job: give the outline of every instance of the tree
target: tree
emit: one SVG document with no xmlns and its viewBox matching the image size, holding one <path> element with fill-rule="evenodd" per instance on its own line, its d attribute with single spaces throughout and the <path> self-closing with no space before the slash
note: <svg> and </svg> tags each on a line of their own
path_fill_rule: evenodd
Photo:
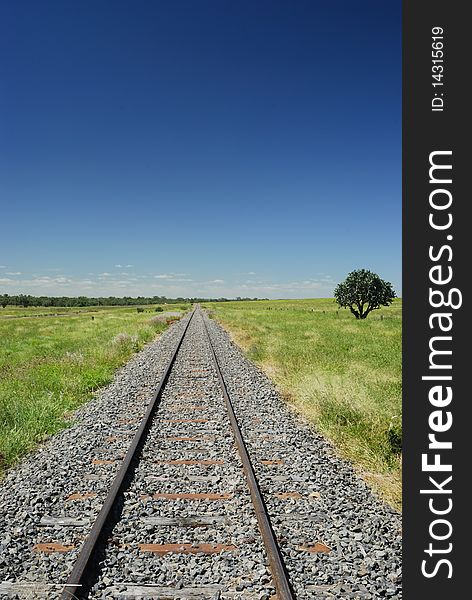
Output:
<svg viewBox="0 0 472 600">
<path fill-rule="evenodd" d="M 350 272 L 345 281 L 337 285 L 334 291 L 334 296 L 340 307 L 349 308 L 351 312 L 355 315 L 356 319 L 365 319 L 372 310 L 378 309 L 382 306 L 387 306 L 391 304 L 396 295 L 390 282 L 384 281 L 376 274 L 368 270 L 361 269 Z"/>
</svg>

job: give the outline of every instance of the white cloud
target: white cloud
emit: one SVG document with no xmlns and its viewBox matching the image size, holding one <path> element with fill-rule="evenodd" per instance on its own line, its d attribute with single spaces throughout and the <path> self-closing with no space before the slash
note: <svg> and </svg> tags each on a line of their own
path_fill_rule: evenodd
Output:
<svg viewBox="0 0 472 600">
<path fill-rule="evenodd" d="M 66 284 L 71 283 L 74 281 L 71 279 L 63 276 L 59 277 L 42 276 L 38 276 L 30 280 L 24 280 L 18 283 L 26 283 L 43 285 L 44 284 Z"/>
<path fill-rule="evenodd" d="M 35 295 L 66 295 L 71 296 L 86 295 L 95 296 L 122 295 L 139 296 L 164 295 L 170 297 L 205 297 L 209 298 L 217 296 L 232 298 L 239 296 L 277 298 L 324 297 L 332 297 L 334 284 L 329 275 L 286 282 L 265 280 L 260 277 L 239 281 L 230 278 L 200 279 L 194 279 L 182 273 L 168 273 L 140 275 L 132 275 L 124 271 L 113 274 L 106 272 L 99 274 L 89 274 L 83 278 L 56 274 L 46 275 L 39 273 L 27 278 L 0 278 L 0 285 L 4 285 L 12 293 L 23 293 Z"/>
<path fill-rule="evenodd" d="M 160 274 L 154 275 L 154 278 L 159 279 L 170 279 L 174 281 L 194 281 L 191 279 L 179 279 L 188 275 L 185 273 L 166 273 L 164 274 Z"/>
<path fill-rule="evenodd" d="M 21 275 L 22 273 L 18 271 L 14 272 L 6 272 L 6 275 L 10 275 L 13 276 L 17 275 Z"/>
<path fill-rule="evenodd" d="M 117 264 L 116 263 L 115 268 L 123 268 L 123 265 L 119 264 Z"/>
</svg>

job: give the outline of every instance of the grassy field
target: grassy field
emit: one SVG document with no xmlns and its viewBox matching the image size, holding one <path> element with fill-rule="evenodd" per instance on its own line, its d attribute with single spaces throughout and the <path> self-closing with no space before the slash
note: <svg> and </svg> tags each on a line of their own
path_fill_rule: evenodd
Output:
<svg viewBox="0 0 472 600">
<path fill-rule="evenodd" d="M 128 360 L 130 356 L 167 327 L 167 321 L 155 319 L 161 313 L 155 312 L 155 307 L 147 307 L 144 312 L 138 312 L 136 307 L 109 307 L 61 309 L 27 308 L 7 307 L 0 311 L 0 438 L 0 472 L 12 464 L 46 437 L 67 426 L 68 413 L 90 398 L 95 390 L 111 381 L 115 370 Z M 186 309 L 185 305 L 162 305 L 164 311 Z M 58 313 L 65 316 L 45 316 L 51 313 Z"/>
<path fill-rule="evenodd" d="M 4 308 L 0 308 L 0 320 L 4 319 L 8 319 L 16 317 L 20 318 L 44 316 L 53 316 L 57 315 L 70 316 L 76 314 L 88 314 L 93 315 L 98 312 L 114 311 L 114 312 L 122 310 L 136 312 L 138 306 L 101 306 L 79 307 L 32 307 L 8 306 Z M 146 311 L 154 311 L 158 305 L 163 311 L 186 310 L 190 307 L 190 304 L 181 303 L 179 304 L 172 304 L 153 305 L 139 305 Z"/>
<path fill-rule="evenodd" d="M 311 421 L 316 425 L 317 429 L 333 441 L 340 454 L 353 461 L 365 479 L 387 500 L 399 509 L 401 505 L 401 444 L 402 440 L 401 419 L 401 360 L 402 302 L 398 299 L 390 307 L 375 311 L 365 320 L 356 320 L 349 311 L 339 309 L 332 298 L 288 301 L 264 301 L 213 303 L 206 305 L 213 314 L 232 334 L 235 340 L 246 352 L 276 383 L 286 398 Z"/>
</svg>

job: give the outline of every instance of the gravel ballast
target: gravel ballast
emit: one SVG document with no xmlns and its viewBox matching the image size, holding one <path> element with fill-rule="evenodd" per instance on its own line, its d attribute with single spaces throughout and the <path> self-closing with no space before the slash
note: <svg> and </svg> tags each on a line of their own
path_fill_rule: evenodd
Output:
<svg viewBox="0 0 472 600">
<path fill-rule="evenodd" d="M 350 464 L 336 456 L 332 446 L 307 423 L 287 406 L 265 374 L 247 359 L 218 323 L 208 318 L 210 335 L 249 451 L 294 588 L 298 598 L 401 598 L 401 517 L 396 511 L 378 499 L 364 482 L 357 476 Z"/>
<path fill-rule="evenodd" d="M 244 357 L 221 327 L 198 310 L 182 344 L 132 480 L 124 495 L 121 519 L 114 528 L 90 596 L 95 599 L 116 598 L 230 598 L 267 600 L 274 591 L 249 492 L 232 436 L 203 324 L 205 319 L 281 548 L 297 598 L 401 598 L 401 516 L 376 498 L 347 462 L 338 459 L 329 443 L 287 407 L 267 377 Z M 57 598 L 102 503 L 189 316 L 184 317 L 119 370 L 113 383 L 75 414 L 73 426 L 54 437 L 7 474 L 0 487 L 0 598 Z"/>
<path fill-rule="evenodd" d="M 0 591 L 11 589 L 5 582 L 21 582 L 26 585 L 23 597 L 45 597 L 44 584 L 54 586 L 65 581 L 78 551 L 47 554 L 34 551 L 34 546 L 39 543 L 56 542 L 69 546 L 79 547 L 98 513 L 122 458 L 129 445 L 188 318 L 186 317 L 165 331 L 158 340 L 149 344 L 118 371 L 112 384 L 103 389 L 94 399 L 75 412 L 73 425 L 50 439 L 6 475 L 0 485 L 0 581 L 4 583 Z M 78 517 L 82 524 L 71 527 L 43 525 L 40 521 L 45 517 Z M 77 494 L 93 494 L 87 497 L 74 499 Z M 100 463 L 101 459 L 115 461 L 108 463 Z"/>
</svg>

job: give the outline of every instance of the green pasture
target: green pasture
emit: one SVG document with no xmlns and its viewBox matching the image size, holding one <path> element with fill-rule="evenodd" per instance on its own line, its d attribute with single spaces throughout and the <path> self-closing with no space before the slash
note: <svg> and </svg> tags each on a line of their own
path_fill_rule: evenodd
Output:
<svg viewBox="0 0 472 600">
<path fill-rule="evenodd" d="M 333 299 L 308 299 L 300 300 L 256 301 L 209 303 L 205 306 L 232 334 L 235 340 L 258 365 L 274 380 L 285 397 L 315 425 L 317 429 L 332 441 L 340 454 L 353 462 L 366 480 L 385 498 L 397 507 L 401 505 L 401 448 L 402 444 L 401 363 L 402 302 L 399 298 L 389 307 L 374 311 L 364 320 L 356 320 L 347 309 L 339 309 Z"/>
<path fill-rule="evenodd" d="M 167 321 L 154 318 L 161 313 L 155 311 L 156 307 L 146 307 L 138 312 L 137 307 L 58 308 L 24 309 L 15 307 L 0 310 L 0 472 L 11 465 L 49 435 L 56 432 L 67 425 L 69 413 L 91 397 L 96 390 L 111 381 L 115 370 L 124 363 L 147 342 L 151 340 L 168 326 Z M 163 311 L 185 309 L 185 305 L 162 305 Z M 65 316 L 47 316 L 43 314 L 57 313 Z"/>
</svg>

